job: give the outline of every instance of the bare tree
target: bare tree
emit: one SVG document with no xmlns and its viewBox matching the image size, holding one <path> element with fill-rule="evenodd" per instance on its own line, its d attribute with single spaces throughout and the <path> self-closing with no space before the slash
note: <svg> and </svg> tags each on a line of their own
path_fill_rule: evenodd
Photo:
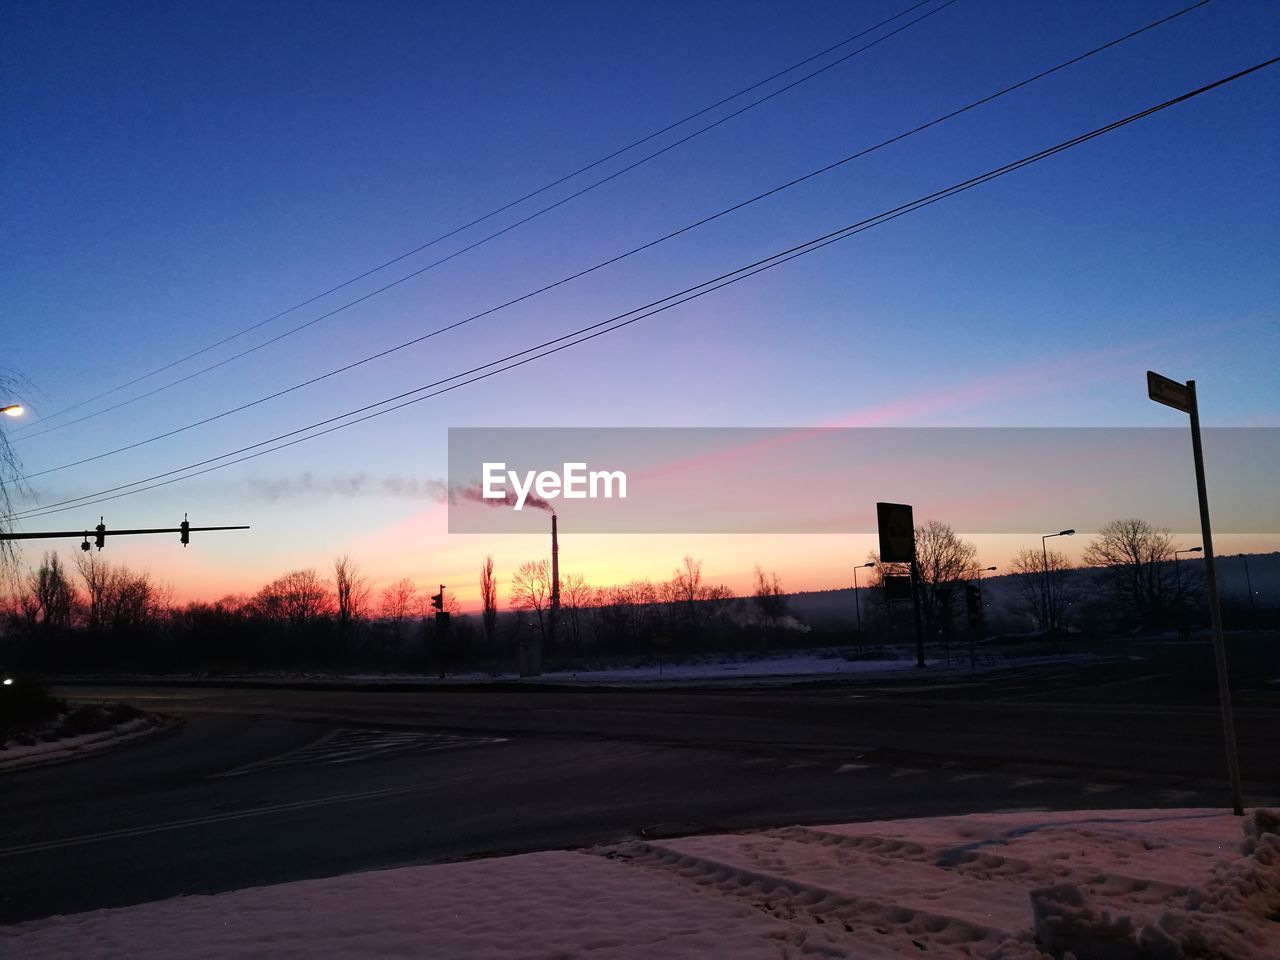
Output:
<svg viewBox="0 0 1280 960">
<path fill-rule="evenodd" d="M 345 554 L 335 559 L 333 567 L 339 643 L 341 648 L 345 649 L 348 642 L 362 620 L 367 616 L 371 592 L 371 588 L 366 578 L 361 575 L 357 564 Z"/>
<path fill-rule="evenodd" d="M 695 560 L 687 554 L 683 559 L 682 567 L 677 569 L 671 583 L 677 600 L 681 603 L 683 617 L 690 629 L 696 630 L 699 625 L 699 603 L 706 599 L 707 589 L 703 582 L 701 561 Z"/>
<path fill-rule="evenodd" d="M 1175 556 L 1175 544 L 1169 530 L 1156 528 L 1144 520 L 1132 518 L 1109 522 L 1086 547 L 1083 558 L 1086 564 L 1097 567 L 1097 580 L 1103 592 L 1121 607 L 1146 624 L 1153 625 L 1161 623 L 1168 613 L 1174 573 L 1169 567 Z"/>
<path fill-rule="evenodd" d="M 960 539 L 950 526 L 940 521 L 930 520 L 923 526 L 915 529 L 917 567 L 919 571 L 922 613 L 930 633 L 935 635 L 938 630 L 949 630 L 955 605 L 962 594 L 962 585 L 977 576 L 977 547 L 970 542 Z"/>
<path fill-rule="evenodd" d="M 333 593 L 312 567 L 288 573 L 272 581 L 261 589 L 252 602 L 256 612 L 267 619 L 284 620 L 296 628 L 300 629 L 323 617 L 330 615 L 335 607 Z"/>
<path fill-rule="evenodd" d="M 101 634 L 105 629 L 108 617 L 112 575 L 110 565 L 97 554 L 88 552 L 76 556 L 76 565 L 85 586 L 85 626 L 91 635 Z"/>
<path fill-rule="evenodd" d="M 561 592 L 561 607 L 569 628 L 573 650 L 579 653 L 583 651 L 582 635 L 587 609 L 594 604 L 595 591 L 587 584 L 582 574 L 570 574 L 562 577 Z"/>
<path fill-rule="evenodd" d="M 1043 631 L 1055 630 L 1062 627 L 1066 608 L 1075 598 L 1070 579 L 1071 566 L 1065 554 L 1058 551 L 1043 552 L 1028 548 L 1021 548 L 1011 564 L 1017 590 L 1018 608 Z"/>
<path fill-rule="evenodd" d="M 416 609 L 417 599 L 417 588 L 410 578 L 403 578 L 382 590 L 380 601 L 380 610 L 383 617 L 390 621 L 395 645 L 397 652 L 403 639 L 405 624 Z"/>
<path fill-rule="evenodd" d="M 755 583 L 753 599 L 767 629 L 772 630 L 787 613 L 788 607 L 777 573 L 767 573 L 757 564 L 754 571 Z"/>
<path fill-rule="evenodd" d="M 491 555 L 486 558 L 481 570 L 480 583 L 480 589 L 482 604 L 482 620 L 487 650 L 494 649 L 494 640 L 497 622 L 497 583 L 494 573 L 493 559 Z"/>
<path fill-rule="evenodd" d="M 72 618 L 76 602 L 76 593 L 56 552 L 45 554 L 40 567 L 29 576 L 28 591 L 33 600 L 44 635 L 49 636 L 69 630 L 72 624 Z"/>
<path fill-rule="evenodd" d="M 546 618 L 549 614 L 551 587 L 550 568 L 547 560 L 527 562 L 521 565 L 512 580 L 511 603 L 515 608 L 534 613 L 539 637 L 545 639 Z"/>
</svg>

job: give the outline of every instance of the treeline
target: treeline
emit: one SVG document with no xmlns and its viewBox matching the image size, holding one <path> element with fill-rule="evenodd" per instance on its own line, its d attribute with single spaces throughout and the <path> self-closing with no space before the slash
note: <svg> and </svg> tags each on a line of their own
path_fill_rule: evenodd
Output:
<svg viewBox="0 0 1280 960">
<path fill-rule="evenodd" d="M 1169 531 L 1132 517 L 1106 524 L 1084 547 L 1081 566 L 1073 565 L 1063 551 L 1049 548 L 1048 540 L 1075 534 L 1070 530 L 1047 536 L 1038 547 L 1021 548 L 1005 570 L 982 564 L 975 545 L 960 538 L 949 526 L 936 520 L 916 529 L 919 600 L 927 638 L 948 638 L 969 632 L 1075 634 L 1102 637 L 1133 631 L 1187 631 L 1208 624 L 1205 580 L 1202 566 L 1183 559 L 1201 555 L 1201 547 L 1181 548 Z M 1259 610 L 1249 597 L 1222 596 L 1221 607 L 1227 626 L 1237 628 L 1280 626 L 1273 610 Z M 910 603 L 871 603 L 867 620 L 871 633 L 905 635 L 912 629 Z M 907 577 L 907 564 L 883 564 L 873 552 L 867 565 L 875 567 L 870 584 L 881 589 L 887 576 Z M 1011 594 L 998 607 L 983 589 L 983 574 L 996 573 L 1012 586 Z"/>
<path fill-rule="evenodd" d="M 448 630 L 439 629 L 432 597 L 407 577 L 376 592 L 349 557 L 338 557 L 326 577 L 314 569 L 295 570 L 272 580 L 252 595 L 230 595 L 213 602 L 172 603 L 170 591 L 147 573 L 136 572 L 91 553 L 77 555 L 72 571 L 52 552 L 11 591 L 0 614 L 0 666 L 63 675 L 105 672 L 205 673 L 338 671 L 435 672 L 470 670 L 512 671 L 522 646 L 535 643 L 548 668 L 610 655 L 660 658 L 666 655 L 791 646 L 808 628 L 790 616 L 778 577 L 757 568 L 755 595 L 740 599 L 723 585 L 704 583 L 700 562 L 688 557 L 670 579 L 593 587 L 579 573 L 562 576 L 558 619 L 552 624 L 552 582 L 546 561 L 526 563 L 513 574 L 506 596 L 510 606 L 500 611 L 500 585 L 489 557 L 480 571 L 482 611 L 463 615 L 452 592 L 444 596 L 444 612 L 450 613 Z"/>
<path fill-rule="evenodd" d="M 550 566 L 545 559 L 522 564 L 504 583 L 488 557 L 478 572 L 481 611 L 463 615 L 451 591 L 443 599 L 449 629 L 440 629 L 431 595 L 406 578 L 375 591 L 352 560 L 340 556 L 324 576 L 315 569 L 292 570 L 253 593 L 179 605 L 155 578 L 85 552 L 70 569 L 50 553 L 11 590 L 0 613 L 0 666 L 66 675 L 98 672 L 229 673 L 253 671 L 510 672 L 534 651 L 546 670 L 610 656 L 647 660 L 731 651 L 758 652 L 796 647 L 914 641 L 914 611 L 910 602 L 889 602 L 885 579 L 909 574 L 906 565 L 884 564 L 872 553 L 859 596 L 849 598 L 843 621 L 828 611 L 798 616 L 805 603 L 787 598 L 777 575 L 756 567 L 752 592 L 744 597 L 704 579 L 701 562 L 689 557 L 666 579 L 594 587 L 579 573 L 562 574 L 557 615 Z M 997 633 L 1106 636 L 1137 629 L 1187 631 L 1208 621 L 1201 570 L 1177 558 L 1196 552 L 1180 549 L 1168 532 L 1131 518 L 1109 524 L 1085 546 L 1083 568 L 1046 544 L 1024 548 L 999 575 L 1013 588 L 997 606 L 983 590 L 983 574 L 996 571 L 979 561 L 977 548 L 942 522 L 930 521 L 916 530 L 918 597 L 927 646 Z M 1224 602 L 1228 626 L 1275 627 L 1275 611 L 1243 609 Z"/>
</svg>

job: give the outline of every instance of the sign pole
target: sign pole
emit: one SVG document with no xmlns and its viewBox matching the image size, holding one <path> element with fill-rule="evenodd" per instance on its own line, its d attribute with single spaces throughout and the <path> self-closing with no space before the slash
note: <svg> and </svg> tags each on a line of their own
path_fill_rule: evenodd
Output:
<svg viewBox="0 0 1280 960">
<path fill-rule="evenodd" d="M 1190 393 L 1190 421 L 1201 527 L 1207 591 L 1211 618 L 1219 695 L 1234 813 L 1237 817 L 1243 814 L 1241 778 L 1236 743 L 1228 677 L 1228 672 L 1207 496 L 1197 398 L 1194 379 L 1185 383 Z"/>
<path fill-rule="evenodd" d="M 917 668 L 926 668 L 924 652 L 924 636 L 921 612 L 921 595 L 919 567 L 913 555 L 911 563 L 911 595 L 914 615 L 917 655 Z"/>
<path fill-rule="evenodd" d="M 1199 510 L 1202 532 L 1203 552 L 1217 675 L 1218 689 L 1234 812 L 1238 816 L 1243 815 L 1241 780 L 1230 697 L 1229 681 L 1209 514 L 1197 398 L 1194 379 L 1181 383 L 1148 370 L 1147 375 L 1149 398 L 1188 414 L 1190 421 Z"/>
</svg>

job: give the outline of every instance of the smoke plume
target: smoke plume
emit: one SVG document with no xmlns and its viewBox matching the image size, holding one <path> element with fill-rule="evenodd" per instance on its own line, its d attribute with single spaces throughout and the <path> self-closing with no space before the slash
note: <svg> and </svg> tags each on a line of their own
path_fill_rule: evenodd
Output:
<svg viewBox="0 0 1280 960">
<path fill-rule="evenodd" d="M 518 501 L 516 494 L 510 490 L 505 490 L 505 498 L 484 498 L 481 486 L 478 483 L 465 488 L 455 488 L 450 491 L 451 503 L 457 499 L 476 502 L 486 506 L 494 507 L 509 506 L 514 508 Z M 530 492 L 525 496 L 524 507 L 534 507 L 554 514 L 554 507 L 547 501 Z"/>
<path fill-rule="evenodd" d="M 297 476 L 272 479 L 251 478 L 247 481 L 248 491 L 253 499 L 275 502 L 310 497 L 327 497 L 360 498 L 375 497 L 433 501 L 439 503 L 445 502 L 448 496 L 448 487 L 445 481 L 408 476 L 393 475 L 373 476 L 363 473 L 316 476 L 308 471 Z"/>
</svg>

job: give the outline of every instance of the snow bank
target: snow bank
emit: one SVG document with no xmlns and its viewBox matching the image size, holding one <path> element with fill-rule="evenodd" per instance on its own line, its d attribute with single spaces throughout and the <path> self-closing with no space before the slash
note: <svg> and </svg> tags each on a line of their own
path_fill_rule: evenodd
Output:
<svg viewBox="0 0 1280 960">
<path fill-rule="evenodd" d="M 1280 814 L 1262 809 L 1243 819 L 1207 810 L 1155 810 L 993 815 L 801 827 L 659 841 L 632 840 L 576 852 L 551 852 L 472 862 L 372 872 L 43 920 L 0 929 L 0 954 L 33 958 L 66 957 L 430 957 L 487 960 L 597 958 L 601 960 L 797 960 L 808 957 L 876 959 L 922 957 L 1000 960 L 1275 960 L 1280 957 Z"/>
<path fill-rule="evenodd" d="M 28 745 L 6 745 L 0 749 L 0 771 L 20 768 L 100 751 L 149 735 L 160 725 L 154 718 L 143 716 L 125 721 L 105 730 Z"/>
</svg>

